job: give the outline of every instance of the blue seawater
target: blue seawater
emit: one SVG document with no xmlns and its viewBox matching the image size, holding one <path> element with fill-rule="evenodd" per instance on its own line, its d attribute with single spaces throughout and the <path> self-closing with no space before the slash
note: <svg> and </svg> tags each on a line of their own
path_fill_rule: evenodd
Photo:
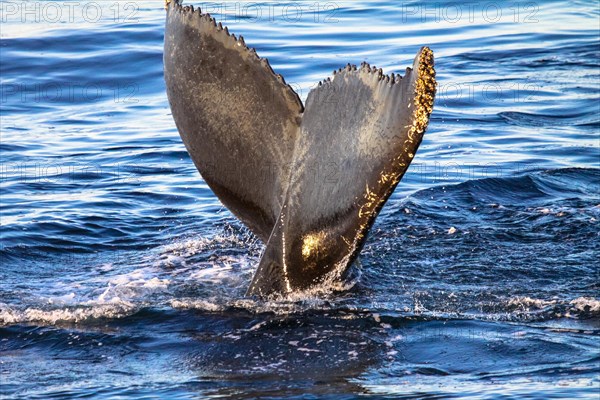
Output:
<svg viewBox="0 0 600 400">
<path fill-rule="evenodd" d="M 165 15 L 162 0 L 32 1 L 1 0 L 1 95 L 0 398 L 80 398 L 121 399 L 254 398 L 351 399 L 356 398 L 599 399 L 600 288 L 598 263 L 600 206 L 600 69 L 599 6 L 597 1 L 398 1 L 192 2 L 225 23 L 286 77 L 304 100 L 313 85 L 347 63 L 369 62 L 389 72 L 403 73 L 422 44 L 434 49 L 439 88 L 431 124 L 412 166 L 375 224 L 361 257 L 361 277 L 341 293 L 264 303 L 243 297 L 263 247 L 222 205 L 199 176 L 178 135 L 166 97 L 161 58 Z"/>
</svg>

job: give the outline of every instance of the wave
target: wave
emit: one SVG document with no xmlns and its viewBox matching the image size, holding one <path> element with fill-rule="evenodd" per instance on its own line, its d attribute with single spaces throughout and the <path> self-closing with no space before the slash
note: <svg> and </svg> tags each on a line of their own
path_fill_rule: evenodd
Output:
<svg viewBox="0 0 600 400">
<path fill-rule="evenodd" d="M 292 314 L 320 310 L 358 310 L 383 309 L 434 318 L 478 318 L 484 320 L 514 320 L 537 321 L 560 319 L 582 320 L 600 317 L 600 306 L 595 295 L 594 267 L 597 251 L 591 241 L 596 238 L 600 207 L 597 202 L 599 170 L 571 168 L 536 172 L 515 176 L 472 180 L 455 185 L 432 187 L 390 204 L 379 219 L 363 252 L 359 278 L 344 284 L 335 283 L 286 298 L 263 303 L 243 297 L 264 245 L 229 216 L 213 233 L 200 236 L 188 232 L 170 243 L 122 253 L 117 259 L 71 255 L 70 262 L 65 264 L 60 252 L 26 263 L 15 263 L 3 271 L 7 282 L 18 282 L 24 274 L 46 269 L 50 277 L 31 287 L 27 295 L 11 293 L 11 301 L 0 306 L 0 323 L 4 325 L 28 323 L 50 324 L 89 321 L 101 318 L 121 318 L 149 308 L 225 313 L 233 309 L 254 313 Z M 67 277 L 56 266 L 63 263 L 74 272 Z M 102 225 L 102 218 L 93 223 Z"/>
<path fill-rule="evenodd" d="M 579 297 L 571 299 L 540 299 L 519 296 L 496 301 L 493 307 L 493 312 L 480 312 L 489 304 L 462 304 L 452 310 L 443 304 L 437 309 L 429 305 L 417 304 L 411 308 L 378 311 L 365 304 L 354 304 L 348 301 L 351 297 L 341 301 L 332 296 L 323 297 L 295 295 L 293 299 L 262 301 L 240 297 L 236 298 L 227 298 L 215 296 L 204 298 L 173 298 L 159 301 L 146 297 L 141 302 L 138 294 L 137 298 L 123 298 L 116 296 L 104 300 L 102 294 L 99 299 L 79 303 L 72 301 L 72 295 L 68 305 L 49 303 L 26 307 L 0 303 L 0 326 L 7 326 L 24 324 L 47 325 L 51 326 L 71 323 L 86 324 L 100 320 L 121 319 L 151 310 L 158 314 L 190 310 L 202 313 L 233 314 L 242 312 L 251 315 L 266 314 L 291 317 L 311 314 L 342 315 L 353 315 L 357 318 L 371 316 L 377 323 L 387 325 L 399 323 L 406 319 L 441 320 L 464 320 L 523 322 L 538 322 L 568 320 L 588 321 L 600 318 L 600 299 L 592 297 Z M 146 287 L 164 287 L 166 283 L 153 279 Z M 472 310 L 479 308 L 479 312 Z"/>
</svg>

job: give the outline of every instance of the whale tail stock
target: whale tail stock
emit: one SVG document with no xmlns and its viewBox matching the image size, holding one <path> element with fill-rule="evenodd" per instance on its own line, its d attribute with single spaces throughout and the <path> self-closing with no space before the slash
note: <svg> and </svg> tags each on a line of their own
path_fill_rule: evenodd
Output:
<svg viewBox="0 0 600 400">
<path fill-rule="evenodd" d="M 165 79 L 173 116 L 185 146 L 203 178 L 227 208 L 267 245 L 247 294 L 264 297 L 308 289 L 329 280 L 339 280 L 357 256 L 376 217 L 406 171 L 420 144 L 432 111 L 436 86 L 432 50 L 423 46 L 404 76 L 383 74 L 382 70 L 364 63 L 359 67 L 348 65 L 310 91 L 305 106 L 291 87 L 251 48 L 208 15 L 174 0 L 167 4 L 164 57 Z"/>
</svg>

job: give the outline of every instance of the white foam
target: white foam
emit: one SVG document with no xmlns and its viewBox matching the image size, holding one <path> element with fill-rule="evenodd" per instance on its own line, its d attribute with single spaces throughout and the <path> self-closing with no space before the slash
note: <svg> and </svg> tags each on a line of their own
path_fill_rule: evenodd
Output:
<svg viewBox="0 0 600 400">
<path fill-rule="evenodd" d="M 573 308 L 578 311 L 585 312 L 600 313 L 600 300 L 589 297 L 580 297 L 568 302 Z"/>
<path fill-rule="evenodd" d="M 546 300 L 524 296 L 509 299 L 506 303 L 507 307 L 513 307 L 517 309 L 514 312 L 518 314 L 519 318 L 527 317 L 528 313 L 539 316 L 544 315 L 551 318 L 571 318 L 575 319 L 584 318 L 589 318 L 590 314 L 595 315 L 600 314 L 600 300 L 590 297 L 581 297 L 571 300 L 550 299 Z M 479 317 L 485 318 L 486 314 Z M 508 316 L 512 315 L 511 312 Z M 524 315 L 519 314 L 524 313 Z"/>
<path fill-rule="evenodd" d="M 53 325 L 60 321 L 69 322 L 79 322 L 91 318 L 119 318 L 133 313 L 135 309 L 134 305 L 128 302 L 118 302 L 116 301 L 111 304 L 87 307 L 83 306 L 69 307 L 57 309 L 46 309 L 31 307 L 24 310 L 18 310 L 4 305 L 0 307 L 0 325 L 8 325 L 33 322 Z"/>
<path fill-rule="evenodd" d="M 52 290 L 61 292 L 65 294 L 42 295 L 32 296 L 34 300 L 26 304 L 16 306 L 0 305 L 0 324 L 4 325 L 33 322 L 48 324 L 54 324 L 60 321 L 78 322 L 90 318 L 113 318 L 128 315 L 134 312 L 142 306 L 149 295 L 166 291 L 171 280 L 156 276 L 157 271 L 151 268 L 141 268 L 123 274 L 108 276 L 100 276 L 80 282 L 71 282 L 55 285 Z"/>
<path fill-rule="evenodd" d="M 245 248 L 252 246 L 256 243 L 256 239 L 250 238 L 241 238 L 237 235 L 215 235 L 211 237 L 202 237 L 181 241 L 166 245 L 161 248 L 161 258 L 166 259 L 173 256 L 187 258 L 211 249 L 228 247 Z"/>
<path fill-rule="evenodd" d="M 224 308 L 224 306 L 218 304 L 210 301 L 199 299 L 181 299 L 179 300 L 173 300 L 169 301 L 169 305 L 174 308 L 181 309 L 195 309 L 214 312 L 217 311 L 222 311 Z"/>
<path fill-rule="evenodd" d="M 142 298 L 157 292 L 166 291 L 171 281 L 168 279 L 162 279 L 156 276 L 152 276 L 154 272 L 146 267 L 142 269 L 137 269 L 131 272 L 111 277 L 108 281 L 108 285 L 103 288 L 94 290 L 93 293 L 98 295 L 96 298 L 91 299 L 83 304 L 89 305 L 112 303 L 122 301 L 132 301 L 136 299 Z"/>
<path fill-rule="evenodd" d="M 529 310 L 534 309 L 542 309 L 548 306 L 556 304 L 556 300 L 545 300 L 537 299 L 525 296 L 521 297 L 516 297 L 509 300 L 507 304 L 509 306 L 517 307 L 521 309 Z"/>
<path fill-rule="evenodd" d="M 208 268 L 201 268 L 191 274 L 189 278 L 199 281 L 213 282 L 226 280 L 232 277 L 232 273 L 233 268 L 231 264 L 227 264 L 222 266 L 212 265 Z"/>
<path fill-rule="evenodd" d="M 53 304 L 64 305 L 73 304 L 75 300 L 75 293 L 71 293 L 61 296 L 57 296 L 48 298 L 48 302 L 49 304 Z"/>
</svg>

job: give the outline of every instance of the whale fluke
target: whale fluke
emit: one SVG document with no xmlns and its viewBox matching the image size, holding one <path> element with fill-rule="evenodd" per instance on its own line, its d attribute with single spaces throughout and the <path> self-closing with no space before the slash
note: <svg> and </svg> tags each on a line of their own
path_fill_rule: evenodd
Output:
<svg viewBox="0 0 600 400">
<path fill-rule="evenodd" d="M 183 141 L 200 174 L 226 207 L 267 245 L 248 291 L 249 295 L 267 296 L 305 290 L 328 281 L 341 279 L 362 248 L 371 225 L 409 166 L 423 137 L 432 110 L 436 86 L 432 51 L 425 46 L 420 50 L 404 77 L 384 75 L 382 70 L 364 63 L 358 67 L 349 64 L 311 90 L 304 106 L 297 94 L 242 38 L 238 40 L 209 16 L 182 6 L 180 0 L 172 0 L 167 7 L 164 60 L 166 86 L 173 116 Z"/>
</svg>

